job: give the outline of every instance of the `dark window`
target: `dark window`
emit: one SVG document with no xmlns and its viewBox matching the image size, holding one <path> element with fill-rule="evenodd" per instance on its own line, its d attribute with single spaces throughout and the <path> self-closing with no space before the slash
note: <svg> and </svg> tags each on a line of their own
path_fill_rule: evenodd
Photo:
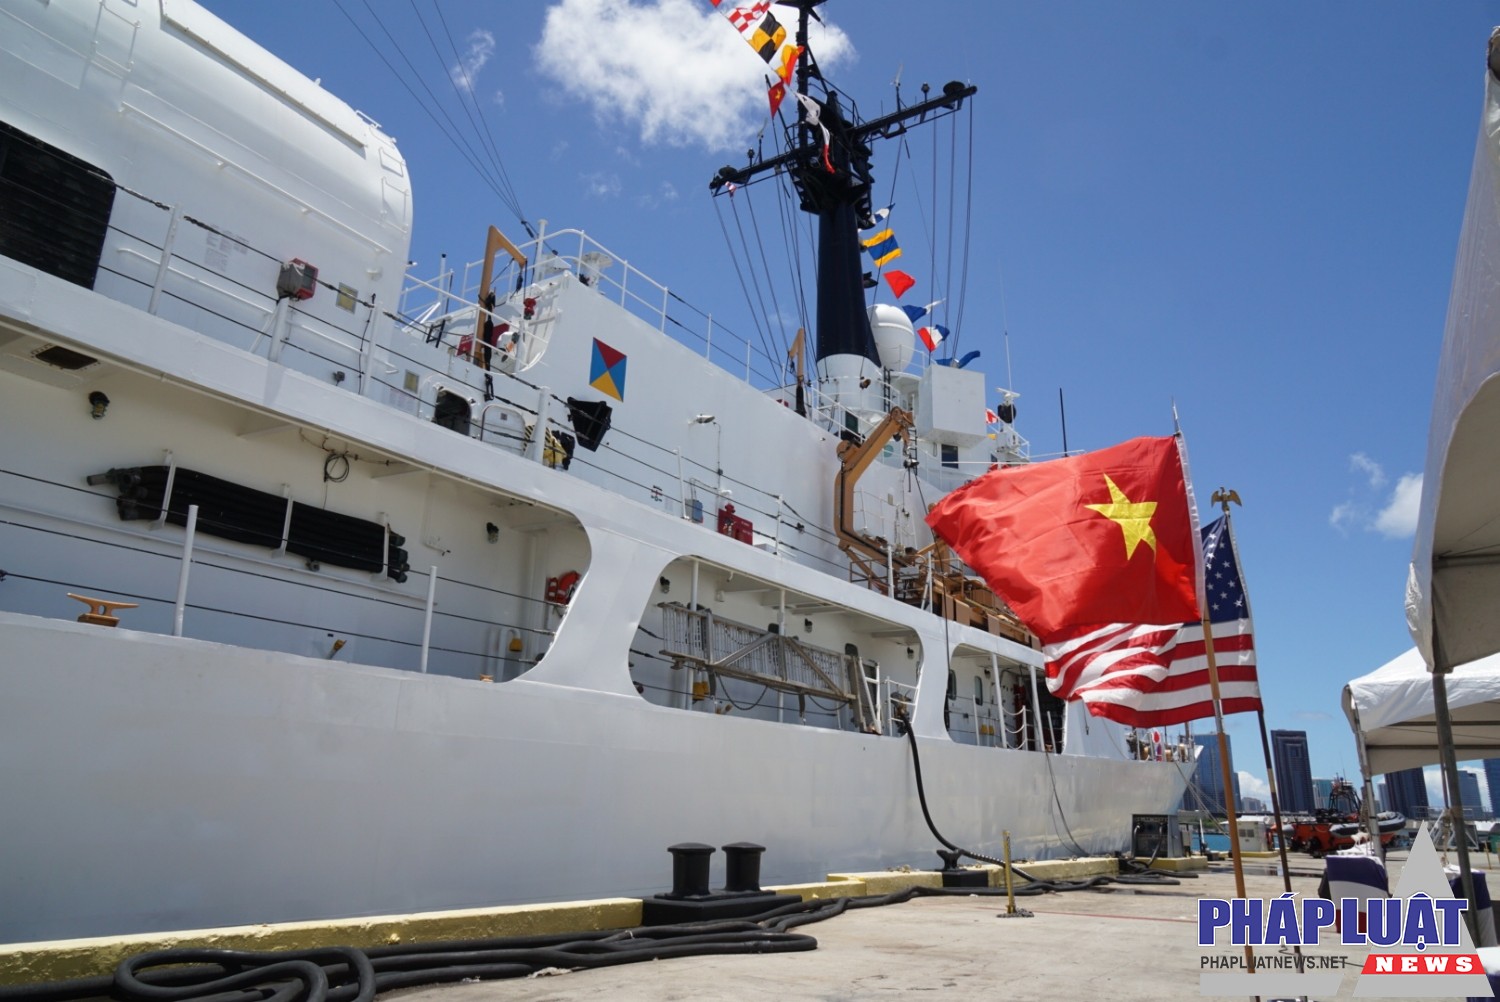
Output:
<svg viewBox="0 0 1500 1002">
<path fill-rule="evenodd" d="M 89 164 L 0 121 L 0 254 L 83 287 L 94 287 L 115 193 L 115 184 L 108 175 Z"/>
<path fill-rule="evenodd" d="M 467 435 L 470 431 L 470 405 L 464 398 L 446 391 L 439 391 L 435 404 L 433 422 L 441 426 Z"/>
<path fill-rule="evenodd" d="M 959 464 L 958 455 L 958 449 L 957 445 L 941 444 L 941 462 L 944 467 L 953 468 L 957 468 Z"/>
</svg>

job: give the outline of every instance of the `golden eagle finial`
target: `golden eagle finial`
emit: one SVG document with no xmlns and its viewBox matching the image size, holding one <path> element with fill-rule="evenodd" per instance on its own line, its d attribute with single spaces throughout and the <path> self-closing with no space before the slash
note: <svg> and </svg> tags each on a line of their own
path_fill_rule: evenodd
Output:
<svg viewBox="0 0 1500 1002">
<path fill-rule="evenodd" d="M 1243 505 L 1240 497 L 1235 490 L 1223 488 L 1221 487 L 1211 495 L 1211 503 L 1220 504 L 1226 515 L 1229 511 L 1229 505 L 1231 502 L 1237 505 Z"/>
</svg>

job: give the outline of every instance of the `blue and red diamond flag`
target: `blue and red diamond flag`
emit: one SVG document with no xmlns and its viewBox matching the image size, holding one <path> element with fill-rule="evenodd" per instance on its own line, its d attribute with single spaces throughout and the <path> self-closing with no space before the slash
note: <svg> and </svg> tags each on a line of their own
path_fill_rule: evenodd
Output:
<svg viewBox="0 0 1500 1002">
<path fill-rule="evenodd" d="M 624 396 L 628 357 L 622 352 L 595 338 L 592 344 L 590 367 L 590 386 L 623 402 Z"/>
</svg>

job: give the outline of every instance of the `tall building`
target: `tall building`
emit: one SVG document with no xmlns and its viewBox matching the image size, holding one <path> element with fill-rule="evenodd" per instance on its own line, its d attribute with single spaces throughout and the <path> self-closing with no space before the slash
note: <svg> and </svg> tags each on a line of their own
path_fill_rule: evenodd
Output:
<svg viewBox="0 0 1500 1002">
<path fill-rule="evenodd" d="M 1219 756 L 1218 733 L 1195 735 L 1194 742 L 1201 747 L 1192 781 L 1184 798 L 1182 808 L 1186 810 L 1204 810 L 1217 815 L 1227 815 L 1222 767 Z M 1226 734 L 1225 745 L 1228 750 L 1232 785 L 1229 793 L 1237 807 L 1239 799 L 1239 781 L 1233 767 L 1232 747 Z"/>
<path fill-rule="evenodd" d="M 1500 816 L 1500 804 L 1497 804 L 1497 798 L 1500 798 L 1500 758 L 1484 760 L 1483 765 L 1486 780 L 1486 784 L 1489 796 L 1487 801 L 1492 816 Z"/>
<path fill-rule="evenodd" d="M 1282 810 L 1288 812 L 1310 812 L 1316 808 L 1311 772 L 1306 731 L 1272 730 L 1270 736 L 1279 798 Z"/>
<path fill-rule="evenodd" d="M 1386 791 L 1388 796 L 1386 800 L 1387 809 L 1399 812 L 1410 819 L 1425 818 L 1429 804 L 1423 768 L 1418 767 L 1391 773 L 1385 775 Z"/>
<path fill-rule="evenodd" d="M 1377 784 L 1377 799 L 1379 808 L 1381 812 L 1391 810 L 1390 803 L 1391 803 L 1386 782 L 1383 780 Z"/>
<path fill-rule="evenodd" d="M 1484 809 L 1480 794 L 1478 773 L 1468 770 L 1460 770 L 1458 774 L 1460 798 L 1465 812 L 1464 816 L 1469 819 L 1484 819 L 1487 815 Z"/>
</svg>

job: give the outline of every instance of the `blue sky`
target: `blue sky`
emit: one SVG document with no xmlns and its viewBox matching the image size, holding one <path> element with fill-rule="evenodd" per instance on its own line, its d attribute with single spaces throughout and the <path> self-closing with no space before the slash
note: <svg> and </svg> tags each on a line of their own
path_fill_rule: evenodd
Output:
<svg viewBox="0 0 1500 1002">
<path fill-rule="evenodd" d="M 1486 38 L 1500 18 L 1499 2 L 1117 2 L 981 3 L 836 0 L 823 7 L 822 68 L 870 116 L 893 107 L 893 79 L 909 104 L 923 83 L 974 82 L 973 216 L 961 337 L 997 386 L 1009 381 L 1021 393 L 1019 427 L 1039 457 L 1062 451 L 1059 392 L 1066 398 L 1068 447 L 1077 450 L 1170 431 L 1173 404 L 1180 412 L 1200 497 L 1228 485 L 1245 499 L 1234 520 L 1254 612 L 1268 727 L 1307 730 L 1316 775 L 1358 775 L 1354 747 L 1338 701 L 1342 685 L 1410 647 L 1401 611 L 1436 364 L 1480 108 Z M 450 77 L 459 61 L 505 172 L 525 217 L 588 233 L 702 309 L 750 330 L 707 181 L 721 164 L 740 161 L 764 119 L 763 67 L 706 0 L 561 0 L 533 3 L 442 0 L 440 21 L 430 0 L 267 0 L 254 4 L 212 0 L 210 8 L 383 125 L 407 155 L 415 189 L 415 258 L 435 272 L 438 256 L 477 258 L 487 222 L 519 235 L 515 217 L 422 109 L 439 104 L 468 132 Z M 1239 769 L 1264 776 L 1254 715 L 1229 719 Z M 921 222 L 911 212 L 897 231 L 912 258 L 927 254 Z"/>
</svg>

